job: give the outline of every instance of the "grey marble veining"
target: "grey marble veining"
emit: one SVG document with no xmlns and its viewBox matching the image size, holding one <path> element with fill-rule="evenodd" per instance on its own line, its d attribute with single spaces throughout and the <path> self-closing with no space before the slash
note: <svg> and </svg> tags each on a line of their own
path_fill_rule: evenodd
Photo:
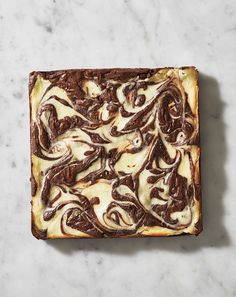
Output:
<svg viewBox="0 0 236 297">
<path fill-rule="evenodd" d="M 235 123 L 236 115 L 235 85 L 236 81 L 236 2 L 232 0 L 219 1 L 151 0 L 142 1 L 134 0 L 70 0 L 40 0 L 0 0 L 0 162 L 1 194 L 0 211 L 0 293 L 1 297 L 22 296 L 26 297 L 57 296 L 128 296 L 163 296 L 174 297 L 197 296 L 206 297 L 236 296 L 236 240 L 235 234 L 236 218 L 235 214 L 236 202 L 236 127 Z M 155 67 L 191 65 L 196 65 L 201 72 L 200 85 L 203 202 L 204 216 L 204 232 L 198 237 L 134 239 L 37 241 L 30 233 L 30 195 L 29 178 L 30 172 L 29 149 L 29 116 L 27 83 L 29 71 L 36 70 L 90 67 Z"/>
</svg>

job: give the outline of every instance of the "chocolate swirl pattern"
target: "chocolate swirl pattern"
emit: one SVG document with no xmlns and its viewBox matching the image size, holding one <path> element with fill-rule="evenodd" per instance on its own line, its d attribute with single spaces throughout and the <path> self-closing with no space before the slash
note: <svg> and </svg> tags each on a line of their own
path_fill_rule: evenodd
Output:
<svg viewBox="0 0 236 297">
<path fill-rule="evenodd" d="M 184 233 L 197 234 L 202 230 L 201 224 L 199 162 L 200 153 L 199 140 L 197 70 L 193 67 L 186 68 L 74 70 L 46 72 L 34 72 L 30 74 L 29 88 L 31 117 L 32 199 L 32 232 L 38 238 L 81 237 L 123 237 L 179 235 Z"/>
</svg>

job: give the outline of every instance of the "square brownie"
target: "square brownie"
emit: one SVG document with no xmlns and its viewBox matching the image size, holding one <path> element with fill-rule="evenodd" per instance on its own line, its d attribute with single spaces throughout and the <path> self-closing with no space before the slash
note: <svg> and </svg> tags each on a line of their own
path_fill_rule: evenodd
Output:
<svg viewBox="0 0 236 297">
<path fill-rule="evenodd" d="M 199 162 L 200 156 L 198 98 L 198 72 L 194 66 L 181 68 L 135 69 L 88 69 L 53 71 L 38 71 L 30 73 L 29 82 L 32 173 L 31 177 L 32 199 L 32 234 L 39 239 L 56 238 L 138 237 L 147 236 L 165 236 L 185 234 L 198 234 L 202 231 Z"/>
</svg>

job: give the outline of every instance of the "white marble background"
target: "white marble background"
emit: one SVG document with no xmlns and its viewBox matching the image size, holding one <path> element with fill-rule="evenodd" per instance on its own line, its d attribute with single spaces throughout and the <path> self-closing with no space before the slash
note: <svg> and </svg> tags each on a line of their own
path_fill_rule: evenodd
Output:
<svg viewBox="0 0 236 297">
<path fill-rule="evenodd" d="M 167 0 L 163 1 L 147 0 L 126 1 L 120 0 L 54 0 L 0 0 L 0 184 L 1 188 L 0 203 L 0 297 L 81 296 L 123 296 L 163 296 L 174 297 L 197 296 L 206 297 L 236 296 L 236 214 L 236 71 L 236 0 L 228 0 Z M 201 119 L 203 206 L 204 210 L 204 232 L 198 237 L 135 239 L 38 241 L 30 234 L 29 135 L 29 115 L 27 87 L 28 72 L 34 70 L 89 67 L 155 67 L 167 66 L 196 65 L 201 73 L 200 89 Z"/>
</svg>

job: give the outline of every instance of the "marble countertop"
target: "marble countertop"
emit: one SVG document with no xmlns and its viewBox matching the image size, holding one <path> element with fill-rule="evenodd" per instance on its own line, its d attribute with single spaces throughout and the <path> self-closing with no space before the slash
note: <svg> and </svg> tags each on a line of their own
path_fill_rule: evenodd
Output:
<svg viewBox="0 0 236 297">
<path fill-rule="evenodd" d="M 236 86 L 236 1 L 206 0 L 191 1 L 183 0 L 144 0 L 78 0 L 70 1 L 56 0 L 52 1 L 46 0 L 0 0 L 0 150 L 1 209 L 0 222 L 0 297 L 82 296 L 128 296 L 163 296 L 174 297 L 197 296 L 206 297 L 236 296 L 236 238 L 235 234 L 236 220 L 235 212 L 236 204 Z M 153 238 L 147 239 L 73 240 L 37 241 L 30 233 L 30 202 L 29 120 L 28 95 L 27 85 L 28 73 L 33 70 L 91 67 L 146 67 L 177 66 L 196 65 L 201 73 L 200 84 L 203 204 L 204 232 L 198 237 Z"/>
</svg>

